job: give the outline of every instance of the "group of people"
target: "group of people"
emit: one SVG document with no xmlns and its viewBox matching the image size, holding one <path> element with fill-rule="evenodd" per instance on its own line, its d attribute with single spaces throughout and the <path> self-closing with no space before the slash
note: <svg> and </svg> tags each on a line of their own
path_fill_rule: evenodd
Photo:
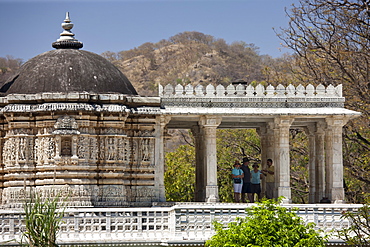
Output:
<svg viewBox="0 0 370 247">
<path fill-rule="evenodd" d="M 250 160 L 246 157 L 244 157 L 241 165 L 238 160 L 235 161 L 234 166 L 232 170 L 232 174 L 234 191 L 234 202 L 246 202 L 246 198 L 251 203 L 255 203 L 255 196 L 256 194 L 259 201 L 261 198 L 261 179 L 266 177 L 266 191 L 265 195 L 267 199 L 273 199 L 275 190 L 274 185 L 275 181 L 274 177 L 274 168 L 272 159 L 267 159 L 267 168 L 263 170 L 259 170 L 258 164 L 253 164 L 250 170 L 249 164 Z"/>
</svg>

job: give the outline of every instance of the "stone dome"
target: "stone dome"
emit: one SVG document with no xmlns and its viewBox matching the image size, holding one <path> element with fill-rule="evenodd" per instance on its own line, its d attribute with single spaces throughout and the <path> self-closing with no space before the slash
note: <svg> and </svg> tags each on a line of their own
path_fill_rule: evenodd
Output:
<svg viewBox="0 0 370 247">
<path fill-rule="evenodd" d="M 68 12 L 66 19 L 62 26 L 65 30 L 61 35 L 60 39 L 53 43 L 53 47 L 58 49 L 43 53 L 31 59 L 21 66 L 17 74 L 8 79 L 0 88 L 0 92 L 7 94 L 29 94 L 45 92 L 80 92 L 103 93 L 120 93 L 128 95 L 137 95 L 137 92 L 125 75 L 111 63 L 101 56 L 91 52 L 78 49 L 84 45 L 72 37 L 75 35 L 69 31 L 74 26 L 70 22 Z"/>
<path fill-rule="evenodd" d="M 104 58 L 94 53 L 82 50 L 72 49 L 55 49 L 41 54 L 31 59 L 21 66 L 16 75 L 8 79 L 0 90 L 2 92 L 6 94 L 19 93 L 24 94 L 28 94 L 44 92 L 76 92 L 113 93 L 119 93 L 131 95 L 137 95 L 136 91 L 125 75 L 117 69 L 114 65 Z"/>
</svg>

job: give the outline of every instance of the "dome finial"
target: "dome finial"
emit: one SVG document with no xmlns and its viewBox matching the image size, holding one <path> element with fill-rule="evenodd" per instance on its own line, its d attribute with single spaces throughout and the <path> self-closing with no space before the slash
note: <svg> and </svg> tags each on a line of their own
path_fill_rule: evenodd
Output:
<svg viewBox="0 0 370 247">
<path fill-rule="evenodd" d="M 69 16 L 69 12 L 66 12 L 66 17 L 64 21 L 64 22 L 69 23 L 71 22 Z"/>
<path fill-rule="evenodd" d="M 70 31 L 73 27 L 74 26 L 69 17 L 69 12 L 66 12 L 66 17 L 64 21 L 61 25 L 64 30 L 60 35 L 60 37 L 57 41 L 52 43 L 52 47 L 56 48 L 57 49 L 79 49 L 83 47 L 83 43 L 74 38 L 74 34 Z"/>
</svg>

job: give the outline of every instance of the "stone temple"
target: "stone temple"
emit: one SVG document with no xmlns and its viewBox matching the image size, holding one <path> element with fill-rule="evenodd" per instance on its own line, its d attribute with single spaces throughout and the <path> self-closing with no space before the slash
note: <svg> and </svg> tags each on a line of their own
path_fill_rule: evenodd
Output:
<svg viewBox="0 0 370 247">
<path fill-rule="evenodd" d="M 1 108 L 2 182 L 2 205 L 16 208 L 30 190 L 38 191 L 43 197 L 51 197 L 60 192 L 69 196 L 69 206 L 142 206 L 155 201 L 163 201 L 163 184 L 159 178 L 163 176 L 163 170 L 156 165 L 158 155 L 155 146 L 161 131 L 157 118 L 160 114 L 160 99 L 140 97 L 128 79 L 120 71 L 104 58 L 91 52 L 80 50 L 83 44 L 75 39 L 71 30 L 73 26 L 68 14 L 62 26 L 64 30 L 57 41 L 51 45 L 56 49 L 36 56 L 24 64 L 16 75 L 8 80 L 1 88 L 3 95 L 0 99 Z"/>
<path fill-rule="evenodd" d="M 164 142 L 167 129 L 189 129 L 194 133 L 196 144 L 196 200 L 200 202 L 218 202 L 216 142 L 216 128 L 256 128 L 261 138 L 261 160 L 274 159 L 276 179 L 276 194 L 290 200 L 289 128 L 300 128 L 306 131 L 310 141 L 310 203 L 318 202 L 325 196 L 333 202 L 344 202 L 342 147 L 342 127 L 351 119 L 357 117 L 360 113 L 345 109 L 341 86 L 291 86 L 286 87 L 231 85 L 227 87 L 210 85 L 205 88 L 201 86 L 159 86 L 159 97 L 141 97 L 127 78 L 109 62 L 97 54 L 82 50 L 83 44 L 75 39 L 71 30 L 73 26 L 68 14 L 62 25 L 64 30 L 57 41 L 52 44 L 55 49 L 36 56 L 25 63 L 16 75 L 2 85 L 0 101 L 0 127 L 1 163 L 0 183 L 2 208 L 18 208 L 30 192 L 37 192 L 43 197 L 52 197 L 60 193 L 68 197 L 69 207 L 146 207 L 165 200 L 164 175 Z"/>
</svg>

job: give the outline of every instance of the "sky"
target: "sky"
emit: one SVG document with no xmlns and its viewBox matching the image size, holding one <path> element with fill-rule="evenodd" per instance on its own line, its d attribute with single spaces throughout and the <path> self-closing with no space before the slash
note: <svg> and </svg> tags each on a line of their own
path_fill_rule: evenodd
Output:
<svg viewBox="0 0 370 247">
<path fill-rule="evenodd" d="M 186 31 L 195 31 L 223 39 L 229 44 L 236 41 L 243 41 L 249 44 L 252 43 L 259 47 L 259 54 L 278 57 L 290 51 L 283 47 L 273 28 L 277 30 L 288 26 L 288 19 L 285 12 L 285 8 L 291 9 L 293 3 L 298 3 L 298 0 L 160 0 L 57 0 L 0 0 L 0 57 L 11 56 L 25 61 L 39 54 L 53 49 L 50 44 L 58 39 L 62 30 L 61 25 L 68 11 L 74 27 L 72 31 L 77 39 L 85 44 L 82 49 L 100 54 L 106 51 L 118 52 L 135 48 L 146 42 L 156 42 Z"/>
</svg>

